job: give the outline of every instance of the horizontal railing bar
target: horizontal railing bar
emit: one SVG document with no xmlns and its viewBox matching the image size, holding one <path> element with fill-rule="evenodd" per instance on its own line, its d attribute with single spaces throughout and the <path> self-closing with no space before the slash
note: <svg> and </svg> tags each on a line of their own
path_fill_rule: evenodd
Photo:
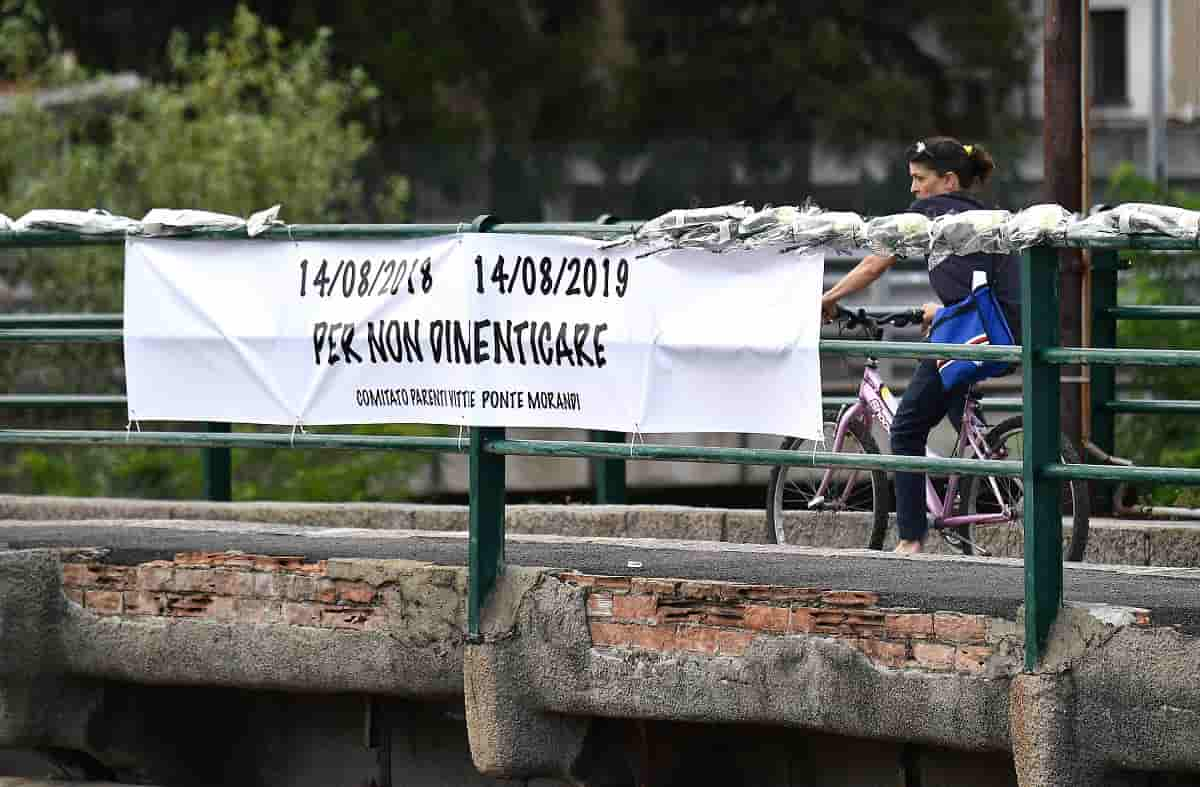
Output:
<svg viewBox="0 0 1200 787">
<path fill-rule="evenodd" d="M 681 446 L 638 443 L 615 443 L 505 439 L 486 443 L 485 450 L 496 454 L 518 456 L 676 461 L 757 465 L 830 466 L 880 470 L 898 470 L 942 473 L 953 472 L 971 475 L 1021 476 L 1022 466 L 1019 461 L 913 457 L 886 455 L 738 448 Z"/>
<path fill-rule="evenodd" d="M 953 359 L 1018 362 L 1021 358 L 1021 348 L 1017 346 L 986 346 L 959 344 L 935 344 L 927 342 L 881 342 L 861 340 L 821 340 L 819 347 L 821 353 L 854 356 L 867 356 L 881 358 Z"/>
<path fill-rule="evenodd" d="M 1106 402 L 1104 406 L 1108 411 L 1116 413 L 1175 414 L 1200 414 L 1200 401 L 1184 400 L 1149 400 L 1121 399 Z"/>
<path fill-rule="evenodd" d="M 1200 307 L 1190 306 L 1118 306 L 1114 307 L 1108 307 L 1098 310 L 1105 316 L 1116 319 L 1127 320 L 1163 320 L 1200 319 Z"/>
<path fill-rule="evenodd" d="M 123 339 L 123 330 L 119 328 L 0 328 L 0 343 L 50 344 L 55 343 L 121 343 Z"/>
<path fill-rule="evenodd" d="M 108 314 L 10 314 L 0 315 L 0 329 L 33 328 L 79 328 L 83 327 L 94 328 L 120 328 L 123 324 L 123 315 L 118 313 Z"/>
<path fill-rule="evenodd" d="M 1200 247 L 1195 239 L 1182 239 L 1159 235 L 1113 235 L 1093 233 L 1069 233 L 1065 241 L 1048 244 L 1053 247 L 1088 248 L 1092 249 L 1117 250 L 1193 251 Z"/>
<path fill-rule="evenodd" d="M 1064 365 L 1069 364 L 1126 365 L 1148 366 L 1200 367 L 1200 351 L 1188 350 L 1166 350 L 1119 348 L 1084 348 L 1063 347 L 1043 350 L 1040 358 L 1047 363 Z"/>
<path fill-rule="evenodd" d="M 474 231 L 473 222 L 409 224 L 297 224 L 272 226 L 259 235 L 258 239 L 290 240 L 320 238 L 398 238 L 460 233 Z M 1101 249 L 1164 250 L 1194 251 L 1200 247 L 1196 239 L 1185 239 L 1156 235 L 1113 235 L 1090 232 L 1070 232 L 1064 241 L 1055 241 L 1046 246 Z M 64 231 L 1 231 L 0 247 L 121 245 L 127 237 L 123 234 L 87 234 Z M 641 226 L 642 221 L 627 221 L 608 224 L 592 222 L 559 222 L 499 223 L 488 227 L 488 232 L 554 234 L 594 233 L 609 236 L 629 234 Z M 246 229 L 239 228 L 191 233 L 180 237 L 210 239 L 247 239 Z"/>
<path fill-rule="evenodd" d="M 1150 466 L 1134 467 L 1106 465 L 1052 464 L 1045 467 L 1044 472 L 1047 477 L 1069 480 L 1092 480 L 1169 483 L 1189 485 L 1200 485 L 1200 469 Z"/>
<path fill-rule="evenodd" d="M 985 397 L 979 403 L 979 407 L 986 411 L 995 411 L 1002 412 L 1011 411 L 1015 412 L 1021 410 L 1023 406 L 1023 400 L 1009 397 L 995 398 Z M 858 401 L 857 397 L 849 396 L 827 396 L 822 399 L 824 409 L 838 408 L 850 405 Z M 892 390 L 897 398 L 902 398 L 903 390 Z"/>
<path fill-rule="evenodd" d="M 286 241 L 324 239 L 398 239 L 458 234 L 475 231 L 471 222 L 455 223 L 403 224 L 297 224 L 272 226 L 255 238 Z M 127 238 L 123 234 L 95 235 L 57 231 L 38 231 L 20 232 L 0 231 L 0 248 L 15 248 L 57 246 L 122 245 Z M 590 222 L 557 222 L 553 223 L 501 223 L 490 226 L 487 231 L 494 233 L 553 234 L 586 234 L 610 237 L 628 234 L 636 230 L 642 222 L 620 222 L 609 224 Z M 196 231 L 173 238 L 186 240 L 248 239 L 245 229 Z"/>
<path fill-rule="evenodd" d="M 451 437 L 325 434 L 305 433 L 218 433 L 196 432 L 87 430 L 26 430 L 0 429 L 0 444 L 30 444 L 136 446 L 245 447 L 272 447 L 396 450 L 436 453 L 467 453 L 467 441 Z"/>
<path fill-rule="evenodd" d="M 128 398 L 124 395 L 47 394 L 13 394 L 11 395 L 0 395 L 0 408 L 85 408 L 108 407 L 126 407 Z"/>
</svg>

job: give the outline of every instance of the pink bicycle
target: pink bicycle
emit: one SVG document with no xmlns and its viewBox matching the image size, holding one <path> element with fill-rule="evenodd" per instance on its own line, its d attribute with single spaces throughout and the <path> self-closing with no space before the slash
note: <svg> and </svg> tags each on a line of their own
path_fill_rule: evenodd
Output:
<svg viewBox="0 0 1200 787">
<path fill-rule="evenodd" d="M 768 532 L 776 544 L 794 543 L 800 539 L 788 537 L 802 528 L 801 518 L 788 515 L 795 511 L 822 515 L 823 523 L 847 524 L 847 516 L 870 522 L 869 548 L 883 549 L 891 517 L 891 492 L 886 471 L 837 467 L 825 468 L 780 466 L 773 467 L 767 493 Z M 926 477 L 926 502 L 932 529 L 965 554 L 992 554 L 978 543 L 974 527 L 1007 527 L 1010 553 L 1019 555 L 1018 539 L 1023 536 L 1023 499 L 1021 478 L 1005 476 Z M 855 402 L 842 408 L 835 419 L 824 423 L 824 443 L 792 437 L 785 438 L 780 449 L 805 452 L 880 453 L 870 428 L 873 421 L 888 433 L 899 402 L 880 377 L 876 358 L 868 358 Z M 982 416 L 978 393 L 972 389 L 966 398 L 961 427 L 952 457 L 1020 460 L 1023 454 L 1022 417 L 1013 416 L 990 428 Z M 1064 517 L 1070 518 L 1071 538 L 1065 553 L 1066 560 L 1082 561 L 1088 536 L 1090 506 L 1086 481 L 1064 482 L 1062 496 Z M 911 310 L 875 317 L 842 309 L 837 321 L 844 330 L 860 329 L 869 340 L 882 340 L 884 325 L 900 327 L 921 323 L 921 310 Z M 1064 435 L 1061 445 L 1064 464 L 1080 461 Z"/>
</svg>

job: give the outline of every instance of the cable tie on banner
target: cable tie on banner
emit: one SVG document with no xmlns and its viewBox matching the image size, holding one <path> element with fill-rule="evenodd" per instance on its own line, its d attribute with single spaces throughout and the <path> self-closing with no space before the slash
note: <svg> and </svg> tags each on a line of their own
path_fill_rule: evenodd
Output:
<svg viewBox="0 0 1200 787">
<path fill-rule="evenodd" d="M 463 440 L 465 428 L 465 416 L 464 418 L 464 422 L 459 424 L 459 428 L 457 441 L 457 448 L 458 452 L 463 452 Z"/>
<path fill-rule="evenodd" d="M 301 418 L 297 418 L 291 429 L 290 440 L 290 447 L 294 447 L 295 443 L 294 442 L 297 429 L 299 429 L 300 433 L 307 436 L 307 433 L 303 426 Z"/>
<path fill-rule="evenodd" d="M 634 450 L 636 443 L 640 440 L 644 447 L 645 441 L 640 431 L 640 424 L 634 421 L 634 428 L 630 442 L 630 458 L 634 457 Z"/>
<path fill-rule="evenodd" d="M 139 433 L 141 432 L 140 422 L 137 420 L 135 411 L 130 407 L 129 414 L 129 419 L 126 426 L 126 443 L 130 439 L 133 428 L 136 428 Z"/>
<path fill-rule="evenodd" d="M 286 229 L 290 240 L 295 244 L 297 243 L 294 237 L 292 229 L 293 225 L 290 223 L 286 223 Z"/>
</svg>

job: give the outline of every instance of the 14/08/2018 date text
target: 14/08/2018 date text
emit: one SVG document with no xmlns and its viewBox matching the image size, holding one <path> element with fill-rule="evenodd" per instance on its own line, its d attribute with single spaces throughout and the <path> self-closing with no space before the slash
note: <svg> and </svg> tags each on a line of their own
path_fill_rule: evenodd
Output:
<svg viewBox="0 0 1200 787">
<path fill-rule="evenodd" d="M 340 294 L 343 298 L 397 295 L 403 292 L 413 295 L 430 292 L 433 286 L 432 259 L 428 256 L 423 260 L 391 259 L 374 262 L 368 259 L 360 261 L 345 259 L 337 261 L 336 266 L 328 260 L 321 259 L 319 265 L 306 259 L 300 261 L 300 297 L 314 296 L 324 298 Z"/>
</svg>

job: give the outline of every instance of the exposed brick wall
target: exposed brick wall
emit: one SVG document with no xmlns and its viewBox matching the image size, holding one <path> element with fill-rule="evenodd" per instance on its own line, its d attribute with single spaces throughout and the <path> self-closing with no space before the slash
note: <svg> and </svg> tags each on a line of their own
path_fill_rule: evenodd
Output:
<svg viewBox="0 0 1200 787">
<path fill-rule="evenodd" d="M 1023 655 L 1023 638 L 1016 622 L 956 612 L 880 607 L 878 594 L 867 591 L 783 587 L 712 581 L 673 580 L 589 575 L 567 572 L 558 574 L 559 580 L 588 589 L 587 608 L 593 647 L 638 649 L 663 653 L 677 652 L 742 657 L 757 638 L 803 635 L 837 639 L 862 652 L 868 659 L 882 667 L 974 674 L 1003 674 L 1019 668 Z"/>
<path fill-rule="evenodd" d="M 236 552 L 214 553 L 180 553 L 172 560 L 155 561 L 134 566 L 109 565 L 97 562 L 71 562 L 62 564 L 64 592 L 69 600 L 99 615 L 182 617 L 253 624 L 269 623 L 370 630 L 383 626 L 385 607 L 403 605 L 393 589 L 388 585 L 376 586 L 364 581 L 328 577 L 327 562 L 305 563 L 301 557 L 255 555 Z"/>
</svg>

